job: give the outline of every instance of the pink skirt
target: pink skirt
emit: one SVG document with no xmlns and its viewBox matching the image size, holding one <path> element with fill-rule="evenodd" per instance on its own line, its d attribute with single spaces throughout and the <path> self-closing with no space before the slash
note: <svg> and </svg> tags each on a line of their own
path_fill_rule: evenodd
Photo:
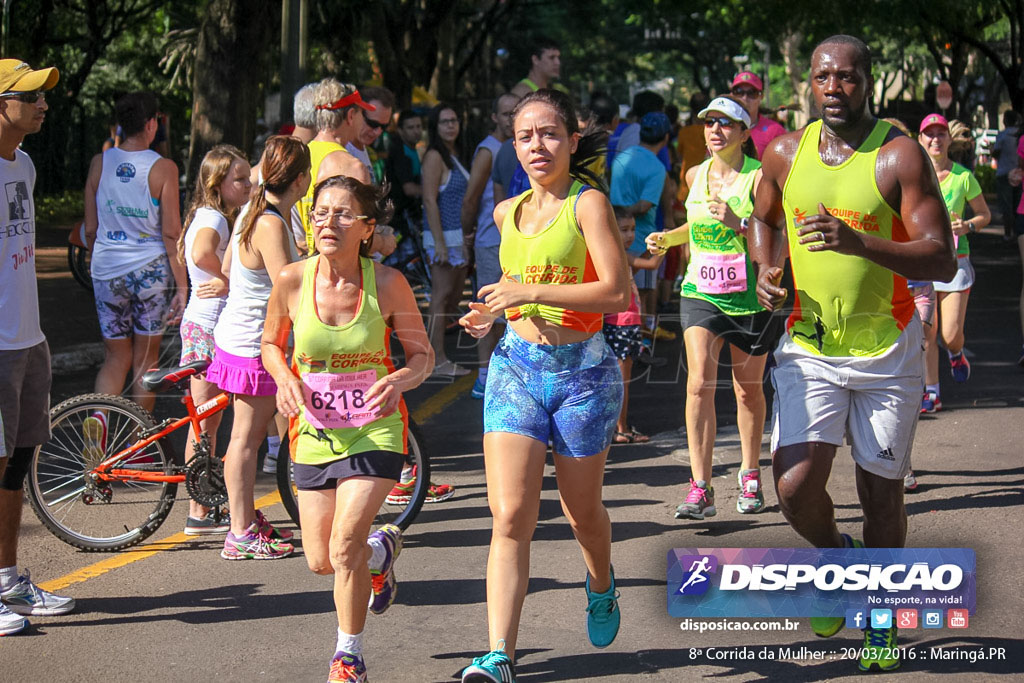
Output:
<svg viewBox="0 0 1024 683">
<path fill-rule="evenodd" d="M 271 396 L 276 394 L 277 386 L 271 375 L 264 367 L 260 357 L 253 358 L 236 356 L 216 347 L 212 362 L 206 371 L 206 379 L 226 392 L 250 396 Z"/>
</svg>

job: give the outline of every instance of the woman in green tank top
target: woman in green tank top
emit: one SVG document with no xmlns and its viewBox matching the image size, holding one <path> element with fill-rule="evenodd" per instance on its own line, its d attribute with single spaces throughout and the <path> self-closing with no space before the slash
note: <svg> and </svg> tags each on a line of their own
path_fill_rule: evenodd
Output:
<svg viewBox="0 0 1024 683">
<path fill-rule="evenodd" d="M 331 679 L 365 671 L 361 653 L 367 606 L 378 615 L 390 606 L 396 591 L 393 564 L 402 547 L 401 530 L 388 524 L 368 536 L 374 518 L 403 469 L 407 420 L 402 394 L 423 382 L 433 366 L 433 354 L 411 289 L 401 273 L 367 259 L 376 223 L 386 222 L 392 210 L 380 189 L 348 177 L 333 177 L 316 185 L 310 219 L 317 255 L 283 268 L 271 293 L 262 343 L 263 362 L 277 383 L 277 409 L 291 420 L 290 439 L 306 561 L 313 572 L 334 575 L 334 596 L 338 617 L 338 644 L 331 665 Z M 391 361 L 388 339 L 393 330 L 406 353 L 406 366 L 396 370 Z M 288 336 L 294 330 L 293 366 L 286 364 Z"/>
<path fill-rule="evenodd" d="M 949 155 L 952 140 L 949 123 L 940 114 L 930 114 L 922 120 L 919 139 L 931 161 L 950 217 L 957 257 L 958 271 L 951 283 L 935 282 L 933 286 L 937 294 L 938 325 L 926 325 L 926 388 L 922 403 L 922 412 L 934 412 L 941 408 L 939 392 L 939 354 L 936 342 L 939 329 L 948 352 L 952 375 L 956 382 L 965 382 L 970 376 L 970 365 L 962 351 L 965 343 L 964 326 L 967 304 L 974 278 L 974 270 L 969 257 L 968 235 L 985 227 L 990 221 L 991 215 L 978 182 L 970 171 L 952 160 Z M 975 215 L 967 221 L 963 217 L 964 209 L 968 204 Z"/>
<path fill-rule="evenodd" d="M 749 115 L 741 103 L 729 97 L 718 97 L 697 115 L 704 121 L 705 141 L 712 157 L 687 171 L 686 182 L 691 189 L 686 200 L 687 224 L 670 232 L 649 235 L 648 246 L 657 253 L 688 238 L 689 258 L 682 288 L 681 313 L 688 369 L 685 411 L 691 475 L 687 497 L 677 508 L 675 517 L 701 520 L 716 514 L 713 489 L 710 485 L 716 426 L 715 394 L 719 355 L 728 342 L 743 460 L 737 476 L 740 489 L 736 510 L 741 513 L 756 513 L 765 507 L 758 466 L 766 409 L 762 383 L 767 354 L 777 340 L 781 323 L 759 305 L 755 293 L 756 275 L 747 252 L 746 219 L 753 211 L 753 195 L 761 178 L 760 163 L 756 160 L 749 130 Z"/>
</svg>

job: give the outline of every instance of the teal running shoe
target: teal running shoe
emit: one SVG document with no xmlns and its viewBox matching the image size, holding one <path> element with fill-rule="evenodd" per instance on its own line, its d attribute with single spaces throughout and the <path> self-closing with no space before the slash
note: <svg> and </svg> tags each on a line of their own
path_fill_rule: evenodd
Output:
<svg viewBox="0 0 1024 683">
<path fill-rule="evenodd" d="M 590 579 L 589 572 L 586 579 L 585 588 L 588 601 L 587 612 L 587 630 L 590 641 L 595 647 L 602 648 L 606 647 L 613 642 L 618 632 L 620 624 L 620 612 L 617 601 L 619 596 L 615 588 L 614 570 L 611 568 L 611 587 L 604 593 L 593 593 L 590 589 Z"/>
<path fill-rule="evenodd" d="M 511 660 L 505 652 L 505 641 L 501 639 L 498 643 L 498 648 L 480 657 L 474 658 L 471 664 L 462 671 L 462 683 L 515 683 L 515 668 Z"/>
</svg>

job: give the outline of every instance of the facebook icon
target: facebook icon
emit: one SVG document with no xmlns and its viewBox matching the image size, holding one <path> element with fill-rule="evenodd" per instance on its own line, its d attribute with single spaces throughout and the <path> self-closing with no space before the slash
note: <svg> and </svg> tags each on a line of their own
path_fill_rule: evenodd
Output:
<svg viewBox="0 0 1024 683">
<path fill-rule="evenodd" d="M 867 627 L 866 618 L 866 613 L 864 609 L 849 609 L 846 613 L 846 628 L 863 629 Z"/>
</svg>

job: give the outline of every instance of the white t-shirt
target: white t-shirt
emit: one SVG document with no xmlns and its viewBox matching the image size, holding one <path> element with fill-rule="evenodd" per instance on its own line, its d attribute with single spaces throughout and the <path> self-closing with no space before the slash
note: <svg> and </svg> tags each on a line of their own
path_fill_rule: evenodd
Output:
<svg viewBox="0 0 1024 683">
<path fill-rule="evenodd" d="M 34 250 L 36 225 L 33 196 L 36 172 L 30 157 L 19 148 L 12 161 L 0 158 L 0 182 L 3 186 L 5 205 L 0 211 L 0 313 L 0 350 L 18 350 L 32 347 L 46 340 L 40 326 Z"/>
<path fill-rule="evenodd" d="M 230 227 L 226 218 L 217 210 L 207 207 L 202 207 L 197 210 L 185 233 L 184 246 L 186 264 L 191 287 L 191 294 L 183 316 L 184 320 L 194 323 L 211 331 L 214 327 L 226 301 L 226 297 L 202 299 L 196 296 L 195 291 L 198 286 L 212 280 L 213 276 L 196 265 L 193 259 L 193 247 L 198 233 L 204 230 L 214 230 L 219 236 L 216 252 L 218 259 L 223 261 L 230 235 Z"/>
<path fill-rule="evenodd" d="M 364 149 L 360 149 L 350 142 L 346 144 L 346 150 L 358 159 L 368 168 L 372 180 L 373 177 L 373 170 L 371 161 L 368 152 Z"/>
<path fill-rule="evenodd" d="M 126 275 L 141 268 L 154 259 L 167 253 L 163 240 L 159 198 L 152 197 L 148 181 L 151 169 L 162 157 L 152 150 L 126 151 L 119 148 L 111 148 L 103 153 L 101 175 L 96 193 L 98 228 L 91 258 L 91 274 L 94 279 L 108 280 Z"/>
</svg>

